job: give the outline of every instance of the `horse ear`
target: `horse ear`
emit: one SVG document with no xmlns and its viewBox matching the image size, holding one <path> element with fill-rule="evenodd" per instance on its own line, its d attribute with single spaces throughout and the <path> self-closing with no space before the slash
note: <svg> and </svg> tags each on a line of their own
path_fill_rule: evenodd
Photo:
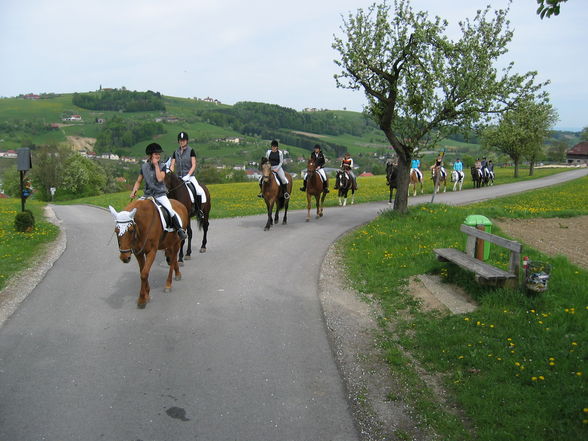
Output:
<svg viewBox="0 0 588 441">
<path fill-rule="evenodd" d="M 117 219 L 118 212 L 117 214 L 116 210 L 113 207 L 109 205 L 109 209 L 115 220 Z"/>
<path fill-rule="evenodd" d="M 137 208 L 133 208 L 129 214 L 130 219 L 133 220 L 135 215 L 137 211 Z"/>
</svg>

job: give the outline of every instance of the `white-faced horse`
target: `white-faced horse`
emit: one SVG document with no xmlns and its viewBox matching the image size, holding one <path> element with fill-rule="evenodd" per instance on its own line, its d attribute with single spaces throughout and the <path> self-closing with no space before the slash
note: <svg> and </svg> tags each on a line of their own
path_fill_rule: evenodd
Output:
<svg viewBox="0 0 588 441">
<path fill-rule="evenodd" d="M 460 192 L 462 189 L 462 187 L 465 175 L 463 171 L 459 171 L 453 170 L 452 173 L 451 181 L 454 183 L 453 187 L 453 191 L 456 191 L 456 187 Z"/>
</svg>

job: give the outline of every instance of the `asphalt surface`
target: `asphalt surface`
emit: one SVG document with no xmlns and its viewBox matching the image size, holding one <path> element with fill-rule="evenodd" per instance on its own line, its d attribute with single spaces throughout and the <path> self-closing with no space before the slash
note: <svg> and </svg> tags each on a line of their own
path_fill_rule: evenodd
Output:
<svg viewBox="0 0 588 441">
<path fill-rule="evenodd" d="M 264 233 L 265 215 L 211 221 L 207 254 L 197 254 L 182 267 L 183 280 L 174 282 L 172 293 L 163 293 L 167 269 L 160 254 L 150 274 L 152 300 L 144 311 L 135 308 L 140 284 L 137 263 L 124 264 L 119 260 L 113 220 L 108 211 L 86 206 L 53 206 L 68 239 L 63 253 L 0 329 L 0 441 L 133 440 L 211 440 L 360 440 L 349 408 L 346 393 L 333 356 L 318 295 L 319 268 L 330 245 L 344 232 L 373 219 L 388 204 L 371 203 L 326 209 L 324 218 L 305 223 L 306 210 L 289 212 L 289 224 L 276 226 Z M 584 168 L 537 180 L 437 195 L 435 203 L 463 204 L 559 183 L 588 174 Z M 411 199 L 411 204 L 431 201 L 431 195 Z"/>
</svg>

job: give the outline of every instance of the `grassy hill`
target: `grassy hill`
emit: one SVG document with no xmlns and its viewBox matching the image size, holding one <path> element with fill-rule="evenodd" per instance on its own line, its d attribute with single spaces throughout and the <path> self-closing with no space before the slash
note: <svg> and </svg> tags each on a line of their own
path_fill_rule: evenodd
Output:
<svg viewBox="0 0 588 441">
<path fill-rule="evenodd" d="M 232 165 L 245 165 L 251 161 L 257 161 L 265 152 L 272 138 L 279 139 L 292 158 L 307 157 L 313 143 L 319 143 L 325 147 L 327 156 L 333 160 L 345 151 L 351 152 L 359 165 L 366 170 L 381 172 L 382 158 L 393 152 L 381 131 L 361 113 L 340 110 L 313 112 L 298 112 L 273 105 L 258 103 L 264 112 L 275 108 L 303 121 L 325 121 L 329 128 L 323 130 L 302 130 L 291 125 L 277 126 L 272 114 L 265 115 L 257 113 L 251 117 L 254 127 L 243 127 L 250 120 L 247 113 L 238 113 L 239 104 L 233 106 L 206 102 L 193 99 L 163 96 L 166 110 L 127 113 L 114 111 L 96 111 L 81 108 L 72 104 L 72 94 L 63 94 L 53 97 L 35 100 L 19 98 L 0 98 L 0 150 L 16 149 L 20 147 L 73 142 L 69 136 L 96 139 L 105 126 L 96 121 L 100 119 L 108 121 L 115 117 L 140 122 L 150 122 L 163 117 L 164 133 L 136 143 L 129 147 L 112 149 L 113 153 L 142 158 L 146 144 L 152 141 L 160 143 L 169 155 L 177 146 L 176 137 L 179 131 L 187 131 L 201 163 Z M 480 155 L 480 145 L 447 139 L 440 142 L 438 148 L 447 150 L 449 160 L 455 155 Z M 82 117 L 82 122 L 64 122 L 62 117 L 76 113 Z M 576 139 L 574 133 L 560 133 L 559 137 L 572 145 Z M 218 140 L 225 138 L 240 138 L 239 144 Z M 424 164 L 433 157 L 432 153 L 424 157 Z M 341 127 L 351 127 L 346 133 Z M 60 125 L 51 129 L 51 123 Z"/>
</svg>

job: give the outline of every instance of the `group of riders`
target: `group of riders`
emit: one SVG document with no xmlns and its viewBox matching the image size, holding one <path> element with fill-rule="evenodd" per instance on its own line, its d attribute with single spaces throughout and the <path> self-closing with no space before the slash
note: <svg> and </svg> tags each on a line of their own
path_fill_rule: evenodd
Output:
<svg viewBox="0 0 588 441">
<path fill-rule="evenodd" d="M 182 241 L 187 237 L 184 227 L 181 222 L 180 218 L 174 210 L 167 196 L 167 189 L 164 181 L 165 175 L 168 171 L 176 172 L 186 184 L 196 208 L 197 215 L 203 218 L 202 204 L 206 202 L 206 194 L 203 188 L 199 185 L 195 175 L 197 164 L 196 154 L 193 148 L 188 145 L 189 139 L 188 134 L 183 131 L 177 135 L 178 147 L 166 162 L 161 162 L 162 147 L 156 143 L 152 143 L 147 146 L 145 152 L 148 158 L 142 165 L 138 176 L 130 195 L 131 199 L 135 198 L 140 186 L 144 182 L 144 196 L 153 198 L 170 213 L 172 227 L 177 231 Z M 265 156 L 269 162 L 274 173 L 279 181 L 284 198 L 288 199 L 290 196 L 287 190 L 288 181 L 283 169 L 284 157 L 277 140 L 273 140 Z M 319 144 L 315 144 L 309 160 L 314 162 L 317 171 L 323 182 L 323 193 L 329 193 L 328 177 L 324 169 L 326 159 Z M 353 171 L 354 163 L 348 151 L 341 161 L 340 166 L 341 172 L 346 173 L 351 181 L 353 190 L 357 190 L 357 182 Z M 479 173 L 480 179 L 487 175 L 494 174 L 494 163 L 484 157 L 475 161 L 474 168 Z M 443 162 L 443 156 L 439 154 L 431 168 L 431 172 L 438 168 L 444 178 L 447 174 Z M 458 180 L 464 180 L 463 164 L 458 157 L 453 164 L 453 171 L 458 174 Z M 411 173 L 415 170 L 421 182 L 423 177 L 420 167 L 420 159 L 414 158 L 411 162 Z M 306 191 L 308 171 L 304 175 L 303 184 L 299 191 Z M 337 183 L 333 189 L 338 189 Z M 261 191 L 258 196 L 263 197 Z"/>
<path fill-rule="evenodd" d="M 494 176 L 494 165 L 492 160 L 487 160 L 485 156 L 481 159 L 477 158 L 473 167 L 475 171 L 480 177 L 481 180 L 486 176 Z M 436 159 L 434 164 L 430 167 L 432 174 L 436 168 L 440 171 L 442 177 L 447 178 L 447 173 L 443 163 L 443 156 L 439 155 Z M 457 173 L 457 181 L 463 181 L 464 177 L 463 164 L 460 158 L 457 158 L 453 164 L 453 171 Z M 417 157 L 411 160 L 411 165 L 410 174 L 414 171 L 417 175 L 419 181 L 422 181 L 423 177 L 420 167 L 420 161 Z"/>
<path fill-rule="evenodd" d="M 270 145 L 270 150 L 267 151 L 265 156 L 269 162 L 272 170 L 276 175 L 280 183 L 283 195 L 285 199 L 289 199 L 290 195 L 287 190 L 288 181 L 282 168 L 283 162 L 283 153 L 279 148 L 279 141 L 273 140 Z M 319 144 L 315 144 L 310 156 L 309 161 L 314 163 L 316 171 L 319 175 L 323 183 L 323 193 L 329 193 L 328 182 L 328 177 L 324 169 L 326 159 Z M 343 172 L 347 173 L 352 183 L 353 189 L 357 190 L 357 183 L 356 178 L 353 172 L 353 160 L 348 152 L 346 152 L 341 162 L 340 167 Z M 308 170 L 304 173 L 303 184 L 299 191 L 306 191 L 307 184 Z M 263 195 L 261 191 L 258 195 L 261 199 Z M 338 189 L 337 183 L 333 189 Z M 261 188 L 261 180 L 260 182 L 260 190 Z"/>
<path fill-rule="evenodd" d="M 197 216 L 203 218 L 202 204 L 207 202 L 205 191 L 198 183 L 194 175 L 197 164 L 195 151 L 188 144 L 189 138 L 187 133 L 182 131 L 177 135 L 178 147 L 166 162 L 161 162 L 162 147 L 156 143 L 152 143 L 147 146 L 145 152 L 148 158 L 141 166 L 139 174 L 129 197 L 134 199 L 142 183 L 144 182 L 144 197 L 152 197 L 169 212 L 173 229 L 177 231 L 180 239 L 185 240 L 187 236 L 185 226 L 181 224 L 181 219 L 173 209 L 167 195 L 167 189 L 164 181 L 167 171 L 176 172 L 184 182 L 189 190 L 191 199 L 195 203 Z"/>
</svg>

